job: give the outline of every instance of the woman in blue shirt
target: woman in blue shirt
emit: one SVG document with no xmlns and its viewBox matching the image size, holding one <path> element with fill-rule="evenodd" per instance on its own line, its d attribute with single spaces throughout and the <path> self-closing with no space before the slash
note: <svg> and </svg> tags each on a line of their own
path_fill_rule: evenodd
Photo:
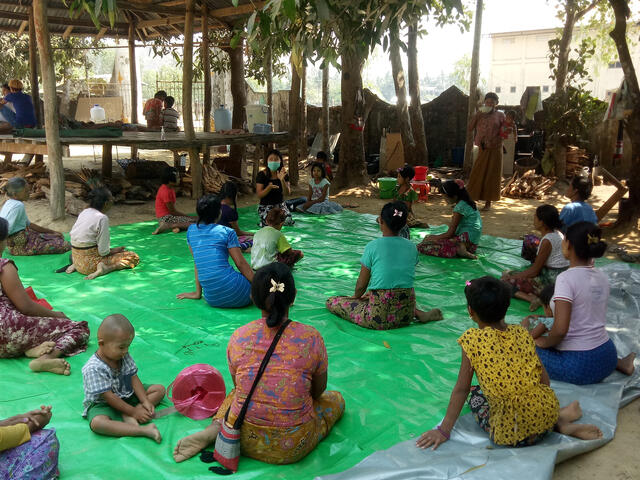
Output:
<svg viewBox="0 0 640 480">
<path fill-rule="evenodd" d="M 197 205 L 198 222 L 188 227 L 187 234 L 187 239 L 194 261 L 196 291 L 176 295 L 180 299 L 199 299 L 203 296 L 209 305 L 213 307 L 226 308 L 243 307 L 251 303 L 250 293 L 253 276 L 253 271 L 242 255 L 238 238 L 234 230 L 216 223 L 220 219 L 221 207 L 220 200 L 214 195 L 208 195 L 199 199 Z M 240 273 L 229 264 L 229 255 L 232 258 Z"/>
<path fill-rule="evenodd" d="M 10 93 L 4 96 L 0 103 L 0 110 L 8 109 L 7 103 L 11 103 L 15 111 L 15 117 L 6 118 L 9 123 L 15 128 L 31 128 L 36 126 L 36 119 L 34 105 L 30 96 L 22 92 L 23 85 L 20 80 L 14 79 L 9 82 Z"/>
<path fill-rule="evenodd" d="M 332 313 L 361 327 L 378 330 L 386 330 L 406 326 L 416 319 L 420 323 L 443 319 L 439 309 L 424 312 L 417 309 L 414 288 L 415 267 L 418 261 L 418 253 L 414 244 L 405 238 L 398 236 L 399 232 L 406 224 L 408 210 L 404 201 L 386 203 L 377 219 L 383 236 L 368 243 L 361 258 L 361 270 L 356 284 L 354 297 L 339 296 L 327 298 L 326 306 Z"/>
<path fill-rule="evenodd" d="M 586 201 L 591 195 L 593 187 L 588 176 L 584 174 L 576 174 L 572 179 L 567 189 L 566 196 L 572 201 L 563 207 L 560 213 L 560 219 L 563 224 L 562 230 L 565 234 L 569 227 L 576 223 L 585 221 L 596 224 L 598 223 L 598 219 L 594 210 Z"/>
</svg>

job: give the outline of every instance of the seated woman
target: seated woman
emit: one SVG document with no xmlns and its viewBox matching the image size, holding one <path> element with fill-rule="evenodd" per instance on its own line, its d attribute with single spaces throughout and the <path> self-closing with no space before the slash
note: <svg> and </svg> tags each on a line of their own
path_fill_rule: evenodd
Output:
<svg viewBox="0 0 640 480">
<path fill-rule="evenodd" d="M 227 396 L 210 426 L 179 441 L 174 450 L 173 456 L 176 462 L 185 461 L 215 441 L 223 421 L 232 426 L 246 401 L 259 368 L 277 332 L 284 329 L 249 402 L 244 421 L 241 426 L 240 443 L 242 455 L 272 464 L 289 464 L 299 461 L 307 455 L 325 438 L 344 412 L 345 404 L 342 395 L 336 391 L 326 391 L 328 360 L 323 338 L 315 328 L 289 319 L 289 309 L 296 297 L 296 287 L 289 267 L 275 262 L 262 268 L 255 273 L 252 289 L 252 297 L 262 312 L 261 318 L 237 329 L 230 338 L 227 353 L 229 368 L 235 387 Z"/>
<path fill-rule="evenodd" d="M 12 260 L 0 258 L 0 358 L 12 358 L 24 356 L 35 359 L 28 365 L 33 372 L 49 372 L 58 374 L 69 375 L 71 366 L 60 356 L 73 356 L 86 350 L 89 334 L 87 321 L 77 322 L 71 321 L 64 313 L 50 310 L 32 300 L 27 294 L 20 280 L 17 268 Z M 5 247 L 8 229 L 8 222 L 0 217 L 0 256 Z"/>
<path fill-rule="evenodd" d="M 305 203 L 297 207 L 298 211 L 320 215 L 333 214 L 342 212 L 343 208 L 340 204 L 329 200 L 329 195 L 330 183 L 326 178 L 326 172 L 323 164 L 319 162 L 315 162 L 312 166 L 307 197 Z"/>
<path fill-rule="evenodd" d="M 9 235 L 7 242 L 9 253 L 15 256 L 23 256 L 65 253 L 71 249 L 71 244 L 64 240 L 63 234 L 30 222 L 27 216 L 24 203 L 29 197 L 29 186 L 26 180 L 20 177 L 13 177 L 8 180 L 4 189 L 9 197 L 0 211 L 0 217 L 5 218 L 9 224 Z"/>
<path fill-rule="evenodd" d="M 353 297 L 338 296 L 327 298 L 326 307 L 334 314 L 361 327 L 378 330 L 386 330 L 406 326 L 416 319 L 419 324 L 443 319 L 439 309 L 424 312 L 417 309 L 414 288 L 415 267 L 418 261 L 418 254 L 414 244 L 398 235 L 406 223 L 408 211 L 404 202 L 392 202 L 385 204 L 377 221 L 383 236 L 368 243 L 361 258 L 361 268 Z"/>
<path fill-rule="evenodd" d="M 563 232 L 566 232 L 569 227 L 578 222 L 590 222 L 595 224 L 599 223 L 594 208 L 585 201 L 591 196 L 593 186 L 588 175 L 582 173 L 574 175 L 567 189 L 566 196 L 572 201 L 563 207 L 560 213 L 560 219 L 563 224 Z"/>
<path fill-rule="evenodd" d="M 260 219 L 260 227 L 266 226 L 266 217 L 269 211 L 273 208 L 279 208 L 285 213 L 286 219 L 285 225 L 290 226 L 295 223 L 287 206 L 284 201 L 284 189 L 288 195 L 290 192 L 289 179 L 284 167 L 282 154 L 277 150 L 271 150 L 267 156 L 267 168 L 259 172 L 256 178 L 256 193 L 260 201 L 258 208 L 258 212 Z"/>
<path fill-rule="evenodd" d="M 105 213 L 111 206 L 113 201 L 110 191 L 104 187 L 97 187 L 89 193 L 89 202 L 90 206 L 81 212 L 70 232 L 73 265 L 66 271 L 70 272 L 74 269 L 86 276 L 85 279 L 91 280 L 114 271 L 129 268 L 133 268 L 139 263 L 140 259 L 136 253 L 127 250 L 123 247 L 110 248 L 109 219 Z"/>
<path fill-rule="evenodd" d="M 176 195 L 175 191 L 172 187 L 177 186 L 179 182 L 178 174 L 175 168 L 167 167 L 163 173 L 161 181 L 162 183 L 157 192 L 155 200 L 155 207 L 156 215 L 159 224 L 157 229 L 152 234 L 157 234 L 171 230 L 175 233 L 185 230 L 197 219 L 177 210 L 175 206 L 176 200 Z"/>
<path fill-rule="evenodd" d="M 534 226 L 543 236 L 539 244 L 533 264 L 528 268 L 522 271 L 508 271 L 503 273 L 502 280 L 506 281 L 512 285 L 514 297 L 530 302 L 530 310 L 534 311 L 541 305 L 539 295 L 546 286 L 554 283 L 558 275 L 568 268 L 569 262 L 562 253 L 562 242 L 564 237 L 559 230 L 562 224 L 559 218 L 557 209 L 551 205 L 542 205 L 537 208 L 533 220 Z"/>
<path fill-rule="evenodd" d="M 243 307 L 251 303 L 251 282 L 253 278 L 253 271 L 243 256 L 236 233 L 230 228 L 217 224 L 220 218 L 221 205 L 219 199 L 214 195 L 206 195 L 198 200 L 197 207 L 198 221 L 189 227 L 187 234 L 187 241 L 194 260 L 194 266 L 196 291 L 178 294 L 177 299 L 200 299 L 203 295 L 208 304 L 213 307 L 226 308 L 232 308 Z M 230 255 L 240 272 L 236 271 L 229 263 Z"/>
<path fill-rule="evenodd" d="M 59 443 L 54 429 L 44 429 L 51 419 L 51 406 L 41 406 L 41 409 L 34 410 L 0 421 L 0 478 L 7 479 L 11 478 L 28 480 L 59 478 L 58 465 Z"/>
<path fill-rule="evenodd" d="M 0 111 L 9 108 L 6 103 L 11 103 L 15 111 L 15 116 L 5 117 L 6 121 L 12 124 L 13 128 L 31 128 L 35 127 L 37 123 L 34 106 L 31 96 L 23 92 L 23 85 L 20 80 L 14 79 L 9 82 L 10 93 L 4 96 L 0 103 Z"/>
<path fill-rule="evenodd" d="M 227 181 L 223 185 L 218 195 L 221 202 L 221 215 L 218 224 L 233 229 L 238 237 L 242 251 L 249 251 L 253 243 L 253 233 L 242 230 L 239 226 L 238 221 L 239 218 L 237 210 L 236 200 L 238 191 L 235 183 L 231 181 Z"/>
<path fill-rule="evenodd" d="M 570 226 L 562 245 L 563 253 L 570 262 L 570 268 L 557 277 L 551 306 L 554 314 L 553 324 L 547 336 L 542 336 L 535 339 L 538 354 L 551 379 L 581 385 L 601 382 L 618 367 L 623 371 L 627 369 L 624 364 L 618 364 L 616 347 L 606 332 L 606 313 L 610 287 L 606 275 L 593 267 L 593 260 L 603 255 L 607 247 L 606 243 L 601 240 L 601 231 L 595 224 L 588 222 L 579 222 Z M 633 363 L 633 355 L 625 358 Z"/>
<path fill-rule="evenodd" d="M 445 258 L 452 258 L 457 256 L 470 259 L 477 259 L 475 254 L 482 232 L 482 220 L 475 203 L 470 197 L 461 180 L 448 180 L 442 183 L 441 191 L 446 195 L 448 201 L 454 205 L 452 220 L 447 231 L 443 234 L 426 236 L 417 247 L 419 252 L 423 254 Z"/>
</svg>

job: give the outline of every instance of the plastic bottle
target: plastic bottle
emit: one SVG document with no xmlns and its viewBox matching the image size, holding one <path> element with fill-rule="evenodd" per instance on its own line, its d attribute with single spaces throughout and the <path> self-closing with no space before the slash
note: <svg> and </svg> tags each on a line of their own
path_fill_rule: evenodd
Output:
<svg viewBox="0 0 640 480">
<path fill-rule="evenodd" d="M 161 141 L 165 141 L 166 140 L 164 126 L 161 127 L 160 135 L 160 139 Z"/>
<path fill-rule="evenodd" d="M 225 109 L 222 103 L 219 108 L 215 110 L 214 115 L 214 123 L 216 132 L 232 129 L 232 117 L 231 112 L 227 109 Z"/>
<path fill-rule="evenodd" d="M 90 110 L 90 117 L 92 122 L 95 123 L 101 123 L 105 122 L 106 118 L 105 110 L 98 104 L 94 104 L 94 105 Z"/>
</svg>

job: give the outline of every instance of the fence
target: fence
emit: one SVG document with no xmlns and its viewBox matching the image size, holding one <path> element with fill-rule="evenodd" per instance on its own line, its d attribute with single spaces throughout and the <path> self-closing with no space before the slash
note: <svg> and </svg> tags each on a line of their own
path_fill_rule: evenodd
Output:
<svg viewBox="0 0 640 480">
<path fill-rule="evenodd" d="M 192 104 L 193 120 L 195 129 L 202 129 L 204 124 L 204 82 L 192 82 Z M 182 90 L 183 82 L 175 80 L 168 80 L 156 78 L 156 91 L 162 90 L 166 91 L 168 96 L 174 97 L 175 101 L 174 107 L 178 112 L 182 112 Z M 183 126 L 182 118 L 178 122 Z"/>
</svg>

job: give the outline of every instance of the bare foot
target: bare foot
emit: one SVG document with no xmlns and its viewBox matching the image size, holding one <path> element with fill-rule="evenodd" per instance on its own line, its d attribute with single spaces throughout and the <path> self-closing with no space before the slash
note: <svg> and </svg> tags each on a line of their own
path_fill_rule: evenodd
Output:
<svg viewBox="0 0 640 480">
<path fill-rule="evenodd" d="M 530 302 L 530 305 L 529 310 L 532 312 L 536 311 L 538 308 L 542 306 L 542 304 L 541 300 L 537 297 L 535 299 Z"/>
<path fill-rule="evenodd" d="M 482 211 L 489 211 L 491 207 L 491 201 L 486 201 L 486 202 L 483 208 L 482 207 Z"/>
<path fill-rule="evenodd" d="M 560 409 L 560 415 L 559 422 L 565 422 L 570 423 L 576 421 L 582 417 L 582 412 L 581 407 L 578 401 L 573 401 L 568 405 Z"/>
<path fill-rule="evenodd" d="M 76 268 L 74 264 L 72 264 L 66 269 L 65 273 L 70 274 L 75 272 L 76 270 Z"/>
<path fill-rule="evenodd" d="M 634 370 L 634 361 L 636 356 L 636 352 L 633 352 L 621 359 L 618 359 L 616 368 L 623 373 L 629 376 L 633 374 Z"/>
<path fill-rule="evenodd" d="M 172 232 L 175 234 L 179 233 L 181 231 L 180 228 L 176 227 L 172 229 Z"/>
<path fill-rule="evenodd" d="M 152 235 L 156 235 L 162 232 L 161 231 L 160 227 L 159 226 L 157 229 L 152 232 Z"/>
<path fill-rule="evenodd" d="M 141 427 L 141 429 L 145 431 L 145 436 L 153 440 L 157 443 L 161 443 L 162 439 L 161 433 L 159 431 L 156 425 L 152 423 L 151 424 Z"/>
<path fill-rule="evenodd" d="M 213 442 L 220 428 L 220 424 L 218 422 L 214 422 L 206 429 L 192 434 L 178 441 L 173 452 L 173 458 L 178 463 L 186 460 L 194 456 Z"/>
<path fill-rule="evenodd" d="M 29 349 L 24 352 L 24 355 L 29 358 L 38 358 L 44 355 L 49 353 L 53 350 L 55 346 L 55 342 L 51 341 L 46 341 L 36 347 Z"/>
<path fill-rule="evenodd" d="M 477 256 L 469 252 L 464 244 L 459 244 L 457 250 L 457 255 L 460 257 L 470 259 L 477 259 Z"/>
<path fill-rule="evenodd" d="M 35 372 L 48 372 L 57 374 L 62 375 L 70 375 L 70 366 L 68 362 L 62 359 L 56 358 L 51 358 L 41 357 L 31 361 L 29 364 L 30 369 Z"/>
<path fill-rule="evenodd" d="M 436 308 L 426 312 L 416 309 L 414 313 L 417 323 L 426 323 L 434 321 L 438 321 L 443 320 L 443 316 L 440 309 Z"/>
<path fill-rule="evenodd" d="M 576 424 L 570 423 L 559 426 L 558 431 L 563 434 L 577 438 L 585 440 L 589 440 L 598 439 L 604 436 L 602 432 L 597 426 L 589 424 Z"/>
<path fill-rule="evenodd" d="M 100 276 L 105 275 L 111 272 L 117 268 L 115 267 L 107 267 L 104 263 L 100 262 L 97 266 L 97 268 L 95 272 L 91 274 L 84 277 L 85 280 L 92 280 Z"/>
</svg>

